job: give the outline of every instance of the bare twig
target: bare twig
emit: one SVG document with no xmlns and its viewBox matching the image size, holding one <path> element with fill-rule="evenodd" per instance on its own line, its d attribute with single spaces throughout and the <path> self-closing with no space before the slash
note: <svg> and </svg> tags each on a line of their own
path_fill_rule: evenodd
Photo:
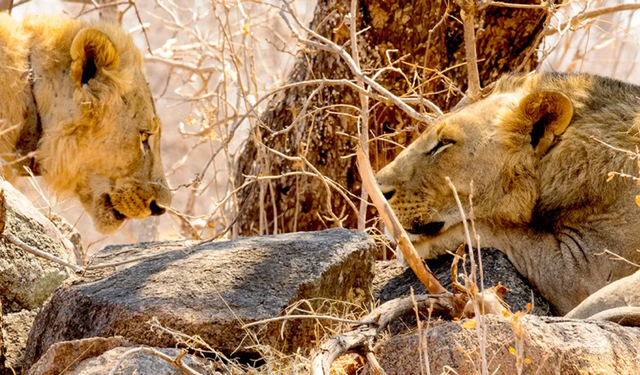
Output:
<svg viewBox="0 0 640 375">
<path fill-rule="evenodd" d="M 583 21 L 595 18 L 604 15 L 623 11 L 640 9 L 640 3 L 624 3 L 621 4 L 605 7 L 583 12 L 573 17 L 568 21 L 557 26 L 558 27 L 548 28 L 543 34 L 546 36 L 554 34 L 569 27 L 575 28 Z"/>
<path fill-rule="evenodd" d="M 4 232 L 3 235 L 8 241 L 28 252 L 34 255 L 41 257 L 58 264 L 67 267 L 71 269 L 76 273 L 80 273 L 84 271 L 84 268 L 77 265 L 72 264 L 60 258 L 38 249 L 32 246 L 27 244 L 21 240 L 9 233 Z"/>
<path fill-rule="evenodd" d="M 467 96 L 473 101 L 478 99 L 481 92 L 481 88 L 477 63 L 476 41 L 475 30 L 475 16 L 477 8 L 476 5 L 475 0 L 455 0 L 461 8 L 461 13 L 464 29 L 464 38 L 468 80 L 468 92 Z"/>
<path fill-rule="evenodd" d="M 359 79 L 384 96 L 388 98 L 397 106 L 409 116 L 421 122 L 430 123 L 434 119 L 430 116 L 423 115 L 413 109 L 388 90 L 367 76 L 363 74 L 354 60 L 344 49 L 328 39 L 320 35 L 314 31 L 308 28 L 296 17 L 287 0 L 283 0 L 285 7 L 280 13 L 280 15 L 299 42 L 324 50 L 338 54 L 345 62 L 353 74 Z M 285 10 L 290 15 L 297 25 L 309 35 L 313 36 L 318 42 L 303 38 L 295 27 L 289 21 L 285 14 Z"/>
<path fill-rule="evenodd" d="M 408 263 L 418 278 L 427 288 L 430 293 L 436 294 L 445 293 L 446 289 L 437 280 L 417 253 L 404 229 L 400 224 L 395 214 L 387 201 L 384 197 L 375 179 L 370 162 L 363 151 L 364 147 L 367 147 L 361 136 L 357 151 L 357 160 L 361 178 L 370 196 L 386 226 L 392 234 L 394 240 L 403 254 Z"/>
<path fill-rule="evenodd" d="M 284 321 L 298 319 L 321 319 L 328 320 L 345 323 L 361 325 L 371 324 L 375 321 L 366 321 L 347 319 L 335 317 L 327 315 L 286 315 L 262 320 L 246 324 L 241 327 L 244 329 L 254 326 L 268 323 L 278 321 Z"/>
<path fill-rule="evenodd" d="M 349 351 L 365 348 L 366 349 L 385 328 L 392 321 L 414 309 L 414 304 L 425 310 L 432 309 L 437 314 L 449 317 L 460 315 L 463 306 L 456 296 L 448 293 L 437 295 L 418 295 L 414 297 L 416 302 L 410 297 L 399 298 L 385 303 L 363 318 L 364 322 L 374 321 L 374 323 L 334 337 L 322 344 L 320 350 L 314 355 L 311 365 L 311 375 L 329 375 L 332 362 Z"/>
</svg>

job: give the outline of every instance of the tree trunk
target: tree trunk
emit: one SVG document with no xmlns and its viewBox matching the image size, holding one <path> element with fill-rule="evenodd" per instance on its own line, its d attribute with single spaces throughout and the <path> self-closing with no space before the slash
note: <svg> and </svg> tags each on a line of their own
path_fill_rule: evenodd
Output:
<svg viewBox="0 0 640 375">
<path fill-rule="evenodd" d="M 357 142 L 357 123 L 354 117 L 338 114 L 343 113 L 354 115 L 356 111 L 340 105 L 360 106 L 358 93 L 343 86 L 324 87 L 313 96 L 306 111 L 307 116 L 287 133 L 274 136 L 265 126 L 275 131 L 287 128 L 302 110 L 309 97 L 319 85 L 306 85 L 283 91 L 273 97 L 261 118 L 261 126 L 252 129 L 252 134 L 236 163 L 235 178 L 238 187 L 244 182 L 246 175 L 269 176 L 298 171 L 314 172 L 307 164 L 285 159 L 268 150 L 265 146 L 290 156 L 304 156 L 318 171 L 350 192 L 354 206 L 347 205 L 343 197 L 317 177 L 300 175 L 262 181 L 250 185 L 239 194 L 237 227 L 239 235 L 249 235 L 318 230 L 340 225 L 331 219 L 328 206 L 341 219 L 343 227 L 356 228 L 357 214 L 353 207 L 359 207 L 360 185 L 354 154 Z M 395 70 L 387 69 L 375 79 L 396 95 L 421 94 L 446 111 L 459 101 L 466 87 L 466 72 L 462 25 L 458 8 L 454 1 L 444 2 L 439 0 L 387 1 L 360 0 L 356 30 L 365 30 L 358 37 L 360 66 L 369 77 L 392 62 Z M 547 12 L 541 9 L 520 9 L 490 6 L 476 15 L 477 49 L 481 83 L 486 86 L 503 74 L 515 71 L 529 71 L 537 65 L 535 49 L 539 44 Z M 370 136 L 378 138 L 370 143 L 371 162 L 375 170 L 382 168 L 403 149 L 396 144 L 407 145 L 426 127 L 407 116 L 396 107 L 370 101 Z M 332 79 L 354 79 L 345 63 L 334 54 L 306 49 L 300 53 L 289 79 L 290 83 L 323 78 Z M 348 17 L 350 2 L 346 0 L 320 0 L 310 27 L 350 52 Z"/>
</svg>

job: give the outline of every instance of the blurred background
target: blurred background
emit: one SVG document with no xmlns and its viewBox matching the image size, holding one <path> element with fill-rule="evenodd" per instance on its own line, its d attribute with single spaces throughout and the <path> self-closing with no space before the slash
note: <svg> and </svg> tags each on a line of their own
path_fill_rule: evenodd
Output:
<svg viewBox="0 0 640 375">
<path fill-rule="evenodd" d="M 304 60 L 290 30 L 278 14 L 282 2 L 253 0 L 213 1 L 118 1 L 109 10 L 89 1 L 31 0 L 14 2 L 12 16 L 19 20 L 30 14 L 50 13 L 90 19 L 113 9 L 123 26 L 132 36 L 144 56 L 146 76 L 157 104 L 158 113 L 163 123 L 162 148 L 164 167 L 170 185 L 175 189 L 171 212 L 160 217 L 128 222 L 115 235 L 103 236 L 94 230 L 91 219 L 75 200 L 59 200 L 49 194 L 41 178 L 19 180 L 17 185 L 37 206 L 60 214 L 79 230 L 83 238 L 85 250 L 92 253 L 109 244 L 184 238 L 208 238 L 218 235 L 227 238 L 238 235 L 232 224 L 239 209 L 236 194 L 240 185 L 234 175 L 234 164 L 247 139 L 262 126 L 261 116 L 270 104 L 271 93 L 287 83 L 297 59 Z M 633 8 L 579 18 L 590 11 L 634 2 L 597 1 L 570 1 L 560 4 L 545 22 L 549 25 L 537 41 L 534 56 L 539 63 L 536 69 L 548 71 L 596 73 L 635 83 L 640 82 L 637 62 L 640 36 L 637 13 Z M 309 24 L 317 13 L 315 0 L 298 0 L 291 3 L 295 13 L 304 24 Z M 275 206 L 278 195 L 273 195 L 273 187 L 267 184 L 264 189 L 271 190 L 272 198 L 262 193 L 259 199 L 268 200 Z M 279 232 L 277 220 L 271 231 L 261 224 L 258 234 Z M 46 200 L 37 192 L 34 182 L 43 190 Z M 342 156 L 346 158 L 351 152 L 345 151 Z M 344 14 L 349 10 L 337 9 Z"/>
</svg>

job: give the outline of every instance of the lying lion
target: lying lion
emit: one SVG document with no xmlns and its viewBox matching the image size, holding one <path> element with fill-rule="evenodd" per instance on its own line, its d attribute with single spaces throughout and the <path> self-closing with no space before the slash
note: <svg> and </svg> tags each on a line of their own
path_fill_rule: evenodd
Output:
<svg viewBox="0 0 640 375">
<path fill-rule="evenodd" d="M 164 175 L 160 153 L 161 126 L 148 85 L 141 71 L 142 57 L 130 37 L 118 26 L 102 22 L 86 22 L 65 17 L 43 16 L 29 17 L 19 25 L 6 14 L 0 14 L 0 151 L 7 177 L 23 174 L 25 166 L 42 175 L 49 187 L 57 194 L 69 194 L 77 196 L 93 219 L 95 227 L 102 233 L 113 233 L 128 218 L 143 218 L 164 213 L 170 202 L 170 193 Z"/>
<path fill-rule="evenodd" d="M 558 314 L 565 314 L 590 295 L 611 282 L 632 274 L 637 268 L 629 263 L 611 260 L 612 256 L 602 253 L 607 250 L 633 262 L 640 262 L 640 209 L 635 200 L 640 191 L 634 180 L 617 177 L 610 179 L 610 172 L 638 173 L 638 160 L 621 150 L 635 150 L 640 143 L 640 87 L 593 75 L 540 73 L 526 76 L 507 76 L 498 81 L 492 93 L 480 101 L 442 117 L 425 133 L 376 176 L 382 190 L 422 257 L 433 258 L 455 249 L 465 240 L 458 207 L 445 177 L 449 177 L 457 188 L 465 210 L 470 211 L 469 196 L 473 188 L 472 205 L 481 246 L 498 248 L 505 253 L 517 269 L 553 306 Z"/>
</svg>

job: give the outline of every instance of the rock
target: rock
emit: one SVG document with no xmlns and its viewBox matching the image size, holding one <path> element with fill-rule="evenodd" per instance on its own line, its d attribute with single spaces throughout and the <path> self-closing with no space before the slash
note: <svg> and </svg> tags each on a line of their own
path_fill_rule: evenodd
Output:
<svg viewBox="0 0 640 375">
<path fill-rule="evenodd" d="M 89 358 L 101 356 L 104 352 L 120 347 L 127 347 L 131 345 L 122 337 L 112 337 L 108 338 L 91 338 L 57 343 L 52 345 L 37 363 L 32 366 L 27 373 L 27 375 L 51 375 L 64 373 L 69 374 L 69 371 L 73 371 L 79 366 L 81 362 Z M 110 368 L 102 373 L 108 374 Z"/>
<path fill-rule="evenodd" d="M 148 322 L 155 316 L 162 326 L 191 335 L 198 335 L 213 347 L 225 353 L 256 353 L 248 347 L 255 344 L 242 328 L 242 322 L 248 323 L 280 315 L 287 306 L 302 300 L 308 300 L 317 312 L 322 312 L 322 299 L 332 299 L 360 304 L 369 302 L 376 250 L 375 242 L 366 235 L 342 229 L 324 231 L 245 238 L 196 246 L 191 242 L 146 243 L 129 246 L 111 246 L 101 252 L 99 262 L 103 264 L 143 255 L 152 255 L 149 259 L 118 267 L 117 271 L 105 270 L 100 273 L 101 278 L 89 278 L 59 288 L 39 313 L 30 334 L 25 357 L 25 366 L 33 364 L 53 343 L 88 337 L 106 337 L 121 335 L 133 343 L 159 347 L 173 347 L 177 341 L 170 335 L 152 331 Z M 272 323 L 259 329 L 262 343 L 275 345 L 280 351 L 289 352 L 314 345 L 315 335 L 311 318 L 287 322 L 282 331 L 285 340 L 279 340 L 283 322 Z"/>
<path fill-rule="evenodd" d="M 505 301 L 513 311 L 526 311 L 527 304 L 532 303 L 532 314 L 543 316 L 552 315 L 551 308 L 544 298 L 532 289 L 524 278 L 522 278 L 504 254 L 498 250 L 487 248 L 482 250 L 482 259 L 485 290 L 500 282 L 510 290 L 505 295 Z M 378 299 L 382 303 L 401 296 L 408 296 L 412 286 L 415 294 L 423 294 L 427 293 L 425 286 L 419 281 L 411 269 L 405 268 L 396 260 L 377 262 L 373 291 L 374 298 Z M 451 267 L 453 256 L 445 256 L 427 262 L 429 267 L 444 287 L 450 290 L 451 280 Z M 458 274 L 462 273 L 462 268 L 459 263 Z M 467 260 L 467 270 L 470 265 Z"/>
<path fill-rule="evenodd" d="M 528 316 L 520 317 L 517 324 L 499 315 L 488 315 L 484 317 L 487 324 L 486 353 L 489 374 L 517 374 L 515 353 L 522 357 L 522 375 L 565 375 L 600 374 L 637 375 L 640 364 L 638 349 L 640 345 L 640 329 L 625 327 L 609 322 L 585 321 L 559 318 Z M 481 362 L 476 329 L 464 329 L 459 322 L 449 322 L 432 328 L 423 333 L 423 346 L 420 345 L 418 335 L 414 333 L 395 337 L 377 346 L 375 350 L 376 357 L 387 374 L 416 374 L 427 373 L 424 364 L 424 358 L 428 357 L 431 374 L 447 373 L 464 375 L 480 373 Z M 516 331 L 521 333 L 521 346 L 516 344 Z M 370 368 L 364 374 L 373 374 Z"/>
<path fill-rule="evenodd" d="M 36 311 L 25 310 L 15 313 L 10 313 L 4 316 L 4 325 L 2 329 L 5 345 L 5 366 L 13 368 L 18 373 L 22 366 L 28 335 L 36 315 Z"/>
<path fill-rule="evenodd" d="M 74 260 L 74 264 L 84 264 L 86 263 L 82 237 L 79 232 L 74 226 L 61 216 L 53 212 L 49 212 L 47 217 L 58 229 L 63 236 L 68 240 L 71 245 L 73 249 Z"/>
<path fill-rule="evenodd" d="M 66 375 L 104 375 L 109 373 L 126 352 L 133 348 L 127 347 L 110 348 L 123 338 L 111 341 L 112 339 L 93 338 L 79 341 L 88 342 L 80 346 L 77 345 L 78 341 L 71 343 L 66 342 L 53 345 L 46 355 L 26 374 L 31 375 L 55 375 L 64 373 Z M 142 375 L 182 375 L 183 373 L 164 360 L 145 353 L 136 353 L 126 357 L 118 368 L 117 375 L 131 374 Z M 182 362 L 195 370 L 206 374 L 206 360 L 197 359 L 190 355 L 182 357 Z M 154 349 L 174 359 L 181 352 L 176 349 Z M 74 356 L 83 356 L 74 363 Z M 80 350 L 85 348 L 91 351 L 87 352 Z M 96 343 L 97 340 L 104 340 L 100 343 Z M 95 345 L 97 346 L 88 346 L 87 344 Z M 72 367 L 67 368 L 65 364 Z"/>
<path fill-rule="evenodd" d="M 40 307 L 55 289 L 72 274 L 68 269 L 28 253 L 9 242 L 4 238 L 0 238 L 0 300 L 4 307 L 4 313 L 20 311 L 24 309 L 32 310 Z M 68 259 L 73 247 L 57 228 L 32 205 L 29 200 L 4 180 L 0 185 L 0 189 L 4 190 L 5 222 L 4 233 L 10 233 L 25 242 L 51 254 L 64 259 Z"/>
<path fill-rule="evenodd" d="M 3 374 L 5 369 L 4 345 L 3 334 L 3 321 L 2 308 L 2 304 L 0 300 L 0 374 Z"/>
</svg>

